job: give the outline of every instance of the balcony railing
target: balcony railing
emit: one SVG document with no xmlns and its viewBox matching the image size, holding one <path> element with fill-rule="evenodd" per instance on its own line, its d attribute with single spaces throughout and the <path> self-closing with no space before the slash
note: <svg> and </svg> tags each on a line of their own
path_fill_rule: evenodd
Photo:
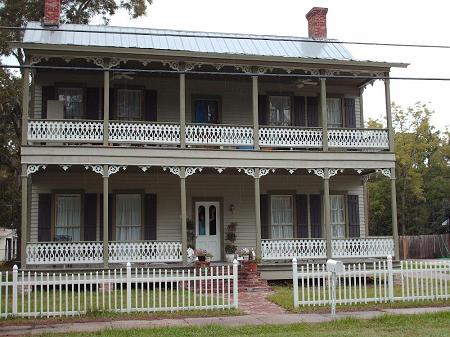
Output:
<svg viewBox="0 0 450 337">
<path fill-rule="evenodd" d="M 103 121 L 85 120 L 28 120 L 28 139 L 30 143 L 36 142 L 79 143 L 101 143 L 103 139 Z M 136 121 L 110 121 L 108 141 L 113 144 L 169 145 L 176 146 L 180 144 L 180 125 L 173 123 L 141 122 Z M 186 144 L 190 146 L 207 145 L 220 146 L 251 147 L 254 143 L 254 131 L 252 126 L 238 125 L 186 124 Z M 260 147 L 286 148 L 320 149 L 323 145 L 323 134 L 320 128 L 261 126 L 258 133 Z M 387 129 L 328 129 L 328 143 L 331 148 L 377 151 L 389 149 L 389 138 Z"/>
</svg>

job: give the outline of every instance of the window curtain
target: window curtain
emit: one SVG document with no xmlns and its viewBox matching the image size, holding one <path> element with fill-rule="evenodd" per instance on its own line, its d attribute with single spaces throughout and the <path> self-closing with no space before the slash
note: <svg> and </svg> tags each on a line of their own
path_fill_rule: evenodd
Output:
<svg viewBox="0 0 450 337">
<path fill-rule="evenodd" d="M 83 103 L 83 89 L 79 88 L 58 88 L 58 100 L 63 102 L 64 106 L 64 118 L 69 119 L 82 119 Z"/>
<path fill-rule="evenodd" d="M 334 127 L 336 128 L 343 127 L 343 124 L 341 108 L 341 100 L 338 98 L 327 98 L 327 107 L 328 123 L 328 127 Z"/>
<path fill-rule="evenodd" d="M 330 214 L 332 229 L 332 236 L 335 238 L 341 238 L 345 237 L 345 223 L 344 200 L 344 195 L 331 195 L 330 198 L 330 210 L 331 214 Z"/>
<path fill-rule="evenodd" d="M 140 90 L 119 89 L 117 92 L 117 118 L 120 120 L 141 120 L 142 118 L 141 114 L 142 102 L 142 91 Z"/>
<path fill-rule="evenodd" d="M 291 125 L 291 104 L 289 96 L 269 96 L 269 121 L 270 125 L 287 126 Z"/>
<path fill-rule="evenodd" d="M 116 195 L 116 239 L 119 241 L 133 241 L 140 240 L 141 226 L 141 199 L 140 195 L 136 194 L 130 194 L 126 195 Z"/>
<path fill-rule="evenodd" d="M 81 197 L 79 196 L 56 196 L 56 221 L 55 232 L 56 240 L 67 241 L 80 241 L 80 235 Z"/>
<path fill-rule="evenodd" d="M 292 196 L 272 196 L 271 200 L 272 228 L 272 239 L 285 238 L 293 238 L 293 223 L 292 200 Z"/>
</svg>

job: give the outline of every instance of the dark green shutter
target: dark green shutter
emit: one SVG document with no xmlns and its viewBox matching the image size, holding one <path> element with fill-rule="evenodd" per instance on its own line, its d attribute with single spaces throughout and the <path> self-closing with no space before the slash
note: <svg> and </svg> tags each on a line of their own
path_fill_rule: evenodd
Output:
<svg viewBox="0 0 450 337">
<path fill-rule="evenodd" d="M 97 207 L 97 194 L 93 193 L 88 193 L 84 195 L 84 241 L 96 241 Z"/>
<path fill-rule="evenodd" d="M 266 194 L 261 194 L 260 197 L 260 210 L 261 230 L 261 239 L 269 239 L 269 196 Z"/>
<path fill-rule="evenodd" d="M 144 116 L 144 120 L 147 121 L 157 121 L 157 92 L 154 90 L 145 90 L 145 97 Z"/>
<path fill-rule="evenodd" d="M 294 99 L 294 110 L 293 108 L 294 116 L 294 125 L 297 126 L 306 126 L 305 121 L 306 116 L 305 113 L 306 113 L 305 108 L 305 97 L 303 96 L 295 96 Z"/>
<path fill-rule="evenodd" d="M 307 238 L 308 236 L 308 218 L 307 195 L 303 194 L 297 194 L 295 198 L 296 209 L 297 229 L 297 237 L 300 238 Z"/>
<path fill-rule="evenodd" d="M 308 126 L 311 127 L 318 127 L 319 125 L 319 113 L 318 98 L 316 97 L 307 97 L 307 114 Z"/>
<path fill-rule="evenodd" d="M 352 237 L 360 237 L 360 227 L 359 206 L 359 199 L 358 195 L 348 195 L 347 198 L 348 208 L 349 230 L 349 236 Z"/>
<path fill-rule="evenodd" d="M 52 194 L 39 194 L 38 199 L 38 241 L 42 242 L 46 242 L 51 241 L 51 214 L 52 208 L 51 206 Z"/>
<path fill-rule="evenodd" d="M 322 230 L 321 207 L 321 195 L 310 195 L 310 210 L 311 232 L 311 237 L 314 238 L 321 238 L 322 236 Z"/>
<path fill-rule="evenodd" d="M 145 194 L 144 199 L 144 240 L 157 240 L 157 194 Z"/>
<path fill-rule="evenodd" d="M 100 112 L 100 89 L 98 88 L 87 88 L 86 91 L 86 119 L 93 120 L 98 120 L 102 114 Z"/>
<path fill-rule="evenodd" d="M 112 194 L 108 194 L 108 240 L 112 241 L 112 225 L 113 221 L 112 217 L 113 213 L 113 196 Z M 100 239 L 102 242 L 103 238 L 103 194 L 100 194 Z"/>
<path fill-rule="evenodd" d="M 355 99 L 353 98 L 345 98 L 344 101 L 345 116 L 346 124 L 345 126 L 349 128 L 356 128 L 356 122 L 355 103 Z"/>
<path fill-rule="evenodd" d="M 43 119 L 47 119 L 47 101 L 50 100 L 55 100 L 56 98 L 56 91 L 54 86 L 43 86 L 42 89 L 42 93 L 41 118 Z"/>
<path fill-rule="evenodd" d="M 267 125 L 268 107 L 268 96 L 264 95 L 259 95 L 258 98 L 258 117 L 259 125 Z"/>
</svg>

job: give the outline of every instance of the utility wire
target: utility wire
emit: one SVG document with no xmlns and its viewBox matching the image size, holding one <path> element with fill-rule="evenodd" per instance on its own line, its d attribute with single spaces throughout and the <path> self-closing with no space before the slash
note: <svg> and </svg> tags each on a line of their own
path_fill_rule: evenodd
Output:
<svg viewBox="0 0 450 337">
<path fill-rule="evenodd" d="M 60 32 L 90 33 L 113 34 L 125 35 L 154 36 L 167 37 L 165 36 L 175 37 L 198 38 L 221 39 L 249 40 L 270 41 L 295 42 L 334 44 L 362 45 L 377 46 L 399 47 L 422 48 L 450 49 L 450 45 L 426 44 L 402 43 L 369 42 L 353 41 L 343 41 L 331 39 L 321 40 L 283 36 L 269 36 L 248 34 L 248 35 L 228 33 L 204 32 L 197 32 L 187 33 L 180 31 L 180 33 L 173 33 L 169 30 L 163 33 L 153 32 L 135 32 L 115 31 L 95 30 L 73 29 L 64 29 L 41 27 L 43 28 L 29 27 L 0 26 L 0 30 L 25 31 L 37 31 Z M 138 29 L 154 29 L 152 28 L 135 28 Z M 120 27 L 123 28 L 133 28 L 131 27 Z M 204 35 L 199 35 L 199 33 L 206 34 Z"/>
</svg>

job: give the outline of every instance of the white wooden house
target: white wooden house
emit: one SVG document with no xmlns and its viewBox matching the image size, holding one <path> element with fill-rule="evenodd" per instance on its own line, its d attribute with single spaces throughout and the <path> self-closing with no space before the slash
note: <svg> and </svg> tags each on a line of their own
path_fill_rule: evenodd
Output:
<svg viewBox="0 0 450 337">
<path fill-rule="evenodd" d="M 15 230 L 13 229 L 0 227 L 0 262 L 11 261 L 15 259 L 17 255 L 17 235 Z"/>
</svg>

